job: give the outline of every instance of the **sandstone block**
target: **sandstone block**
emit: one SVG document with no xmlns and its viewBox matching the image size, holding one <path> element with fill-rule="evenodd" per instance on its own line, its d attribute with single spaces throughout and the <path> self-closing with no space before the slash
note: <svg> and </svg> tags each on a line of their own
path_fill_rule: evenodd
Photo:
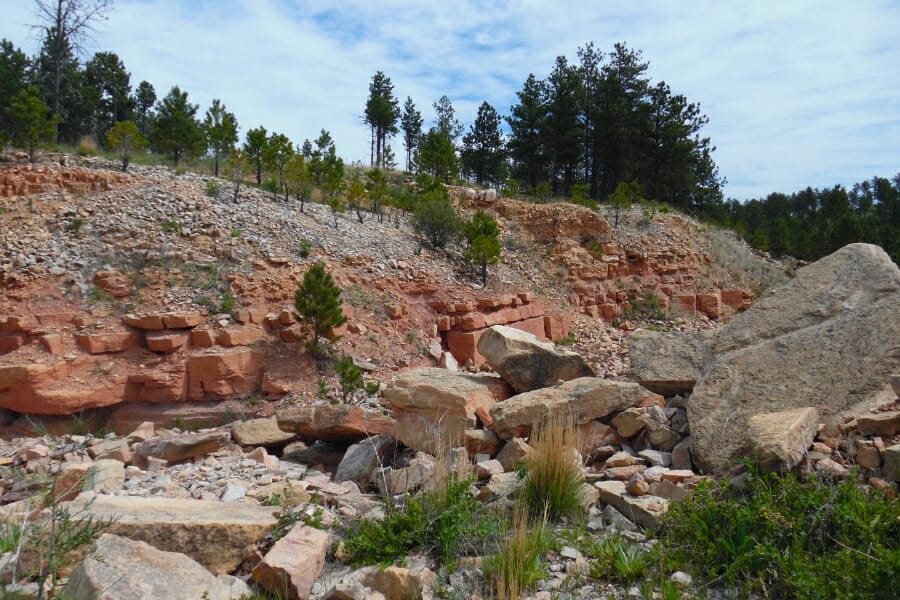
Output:
<svg viewBox="0 0 900 600">
<path fill-rule="evenodd" d="M 186 345 L 190 338 L 191 334 L 185 331 L 164 331 L 153 331 L 145 334 L 145 339 L 148 349 L 155 352 L 168 353 L 174 352 Z"/>
<path fill-rule="evenodd" d="M 252 576 L 256 583 L 270 592 L 280 594 L 287 593 L 287 597 L 293 599 L 307 599 L 324 566 L 325 558 L 330 545 L 330 535 L 326 532 L 298 523 L 281 539 L 273 546 L 263 559 L 253 570 Z"/>
<path fill-rule="evenodd" d="M 226 575 L 216 577 L 200 564 L 182 553 L 162 551 L 146 543 L 107 533 L 103 533 L 97 540 L 85 560 L 77 566 L 68 581 L 64 591 L 65 597 L 74 600 L 92 600 L 96 598 L 107 600 L 131 600 L 135 598 L 207 598 L 211 600 L 237 600 L 250 594 L 250 589 L 239 579 Z"/>
<path fill-rule="evenodd" d="M 81 349 L 91 354 L 115 353 L 139 347 L 141 338 L 137 332 L 129 331 L 124 332 L 106 332 L 84 333 L 76 333 L 75 336 L 76 341 Z"/>
<path fill-rule="evenodd" d="M 477 348 L 491 366 L 518 392 L 525 392 L 554 385 L 560 381 L 565 381 L 581 377 L 593 376 L 593 371 L 583 358 L 576 353 L 556 347 L 553 343 L 542 342 L 533 335 L 529 335 L 511 327 L 494 326 L 485 331 L 479 339 Z"/>
<path fill-rule="evenodd" d="M 269 448 L 283 447 L 296 436 L 279 428 L 276 417 L 253 419 L 236 423 L 231 429 L 231 435 L 235 442 L 243 446 L 259 446 Z"/>
<path fill-rule="evenodd" d="M 375 410 L 345 405 L 329 405 L 327 406 L 298 407 L 277 411 L 277 426 L 284 431 L 298 434 L 305 439 L 332 442 L 353 443 L 364 439 L 370 435 L 394 435 L 395 420 Z"/>
<path fill-rule="evenodd" d="M 758 457 L 760 467 L 765 470 L 784 471 L 790 470 L 800 462 L 815 437 L 818 423 L 818 414 L 814 408 L 809 407 L 753 416 L 748 421 L 749 429 L 747 434 L 752 446 L 752 452 Z"/>
</svg>

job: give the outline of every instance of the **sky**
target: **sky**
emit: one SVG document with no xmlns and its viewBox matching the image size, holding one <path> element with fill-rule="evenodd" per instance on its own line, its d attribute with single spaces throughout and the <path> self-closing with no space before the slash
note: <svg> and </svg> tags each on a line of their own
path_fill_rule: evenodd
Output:
<svg viewBox="0 0 900 600">
<path fill-rule="evenodd" d="M 242 133 L 259 125 L 286 134 L 297 143 L 317 137 L 322 127 L 330 131 L 344 160 L 369 162 L 368 128 L 361 121 L 371 75 L 380 70 L 390 77 L 401 103 L 410 95 L 430 127 L 435 115 L 431 104 L 446 93 L 466 128 L 474 119 L 479 105 L 486 100 L 505 116 L 530 72 L 546 78 L 558 54 L 577 61 L 576 50 L 590 41 L 606 52 L 618 41 L 643 52 L 653 82 L 665 80 L 674 91 L 699 104 L 710 120 L 703 132 L 717 148 L 713 156 L 727 181 L 725 197 L 744 199 L 814 187 L 846 186 L 876 176 L 892 177 L 900 167 L 900 0 L 758 0 L 739 2 L 716 0 L 559 0 L 403 2 L 396 0 L 305 1 L 301 0 L 116 0 L 107 20 L 99 26 L 88 51 L 114 51 L 123 61 L 135 87 L 142 79 L 152 83 L 161 97 L 178 84 L 203 113 L 215 97 L 237 116 Z M 40 44 L 29 24 L 36 22 L 32 0 L 0 0 L 0 38 L 7 38 L 31 55 Z M 391 145 L 402 165 L 402 140 L 397 136 Z"/>
</svg>

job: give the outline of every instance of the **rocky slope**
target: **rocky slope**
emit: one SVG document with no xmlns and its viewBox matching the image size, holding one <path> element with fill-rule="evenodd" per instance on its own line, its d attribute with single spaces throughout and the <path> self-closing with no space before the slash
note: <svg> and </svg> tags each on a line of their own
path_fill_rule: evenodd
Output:
<svg viewBox="0 0 900 600">
<path fill-rule="evenodd" d="M 752 268 L 721 263 L 711 232 L 683 216 L 632 209 L 615 229 L 599 214 L 568 204 L 535 205 L 459 188 L 451 190 L 463 212 L 482 206 L 497 215 L 503 232 L 504 258 L 492 271 L 486 290 L 477 285 L 477 274 L 464 268 L 457 250 L 435 252 L 422 247 L 404 214 L 389 211 L 382 223 L 369 214 L 362 224 L 349 212 L 335 220 L 322 204 L 285 202 L 250 188 L 234 204 L 227 182 L 159 167 L 135 167 L 125 175 L 104 160 L 54 156 L 37 168 L 9 162 L 0 168 L 0 406 L 7 411 L 2 421 L 14 431 L 27 431 L 30 422 L 17 415 L 66 415 L 99 409 L 96 419 L 121 431 L 130 411 L 165 424 L 202 413 L 212 421 L 235 409 L 224 401 L 260 395 L 283 404 L 309 403 L 317 393 L 319 376 L 297 337 L 303 332 L 292 317 L 293 293 L 309 263 L 323 260 L 343 290 L 348 323 L 336 348 L 352 355 L 372 379 L 385 381 L 396 371 L 438 363 L 478 368 L 484 361 L 474 348 L 486 326 L 507 324 L 550 340 L 572 336 L 596 374 L 620 377 L 629 366 L 624 338 L 636 300 L 649 294 L 683 318 L 674 325 L 682 329 L 708 328 L 749 305 L 766 262 L 746 252 L 743 257 Z"/>
</svg>

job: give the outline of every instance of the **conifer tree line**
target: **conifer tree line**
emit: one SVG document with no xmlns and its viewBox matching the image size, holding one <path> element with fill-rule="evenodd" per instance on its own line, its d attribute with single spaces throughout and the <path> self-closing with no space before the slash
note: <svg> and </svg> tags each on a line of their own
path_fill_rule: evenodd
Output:
<svg viewBox="0 0 900 600">
<path fill-rule="evenodd" d="M 434 119 L 428 128 L 412 97 L 400 100 L 389 77 L 380 70 L 371 77 L 362 117 L 369 130 L 370 165 L 378 171 L 357 184 L 351 208 L 360 206 L 356 195 L 379 195 L 384 171 L 396 167 L 450 184 L 461 178 L 541 201 L 554 196 L 605 201 L 615 206 L 646 198 L 666 203 L 686 212 L 734 229 L 757 248 L 813 261 L 853 240 L 880 244 L 897 261 L 900 257 L 900 173 L 891 179 L 879 177 L 845 188 L 808 189 L 789 195 L 778 193 L 745 202 L 722 199 L 723 180 L 711 155 L 715 149 L 702 131 L 708 120 L 699 107 L 664 83 L 651 81 L 641 53 L 620 43 L 605 53 L 590 43 L 577 49 L 575 61 L 559 55 L 544 79 L 529 74 L 505 115 L 484 100 L 467 128 L 461 123 L 448 95 L 433 102 Z M 41 49 L 31 58 L 9 40 L 0 40 L 0 145 L 9 142 L 26 149 L 33 161 L 42 143 L 76 145 L 88 135 L 102 148 L 120 154 L 123 168 L 146 149 L 168 157 L 176 167 L 186 159 L 209 158 L 214 174 L 232 178 L 236 200 L 244 176 L 282 198 L 296 197 L 302 209 L 314 186 L 336 211 L 342 208 L 346 175 L 359 172 L 346 168 L 328 131 L 296 145 L 284 134 L 259 126 L 244 130 L 221 99 L 214 99 L 204 113 L 177 84 L 161 97 L 149 81 L 134 83 L 122 60 L 112 51 L 84 54 L 84 43 L 111 5 L 111 0 L 37 0 L 37 28 L 42 37 Z M 397 157 L 390 143 L 397 136 L 404 151 Z"/>
</svg>

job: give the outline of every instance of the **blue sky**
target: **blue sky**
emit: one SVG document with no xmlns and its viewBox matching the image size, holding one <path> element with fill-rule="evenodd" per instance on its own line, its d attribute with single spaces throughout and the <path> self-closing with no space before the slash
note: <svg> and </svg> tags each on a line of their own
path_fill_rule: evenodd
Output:
<svg viewBox="0 0 900 600">
<path fill-rule="evenodd" d="M 329 129 L 344 159 L 368 161 L 368 134 L 361 117 L 371 75 L 381 69 L 391 78 L 400 101 L 411 95 L 430 126 L 433 115 L 431 104 L 445 93 L 452 99 L 459 118 L 467 127 L 484 99 L 506 115 L 529 72 L 543 79 L 560 53 L 575 61 L 577 48 L 592 40 L 600 50 L 609 50 L 617 40 L 642 51 L 654 80 L 664 80 L 676 91 L 699 103 L 711 121 L 704 131 L 718 148 L 714 156 L 727 180 L 726 196 L 744 199 L 778 191 L 852 183 L 875 175 L 894 176 L 900 169 L 900 0 L 759 0 L 748 2 L 644 0 L 446 2 L 251 0 L 117 0 L 107 22 L 100 27 L 92 49 L 116 51 L 132 74 L 133 85 L 146 78 L 162 96 L 177 83 L 203 111 L 216 96 L 237 116 L 243 132 L 259 125 L 284 133 L 297 142 Z M 27 26 L 34 21 L 32 2 L 25 0 L 0 0 L 0 34 L 32 54 L 39 45 Z M 392 144 L 397 156 L 403 156 L 399 137 Z"/>
</svg>

